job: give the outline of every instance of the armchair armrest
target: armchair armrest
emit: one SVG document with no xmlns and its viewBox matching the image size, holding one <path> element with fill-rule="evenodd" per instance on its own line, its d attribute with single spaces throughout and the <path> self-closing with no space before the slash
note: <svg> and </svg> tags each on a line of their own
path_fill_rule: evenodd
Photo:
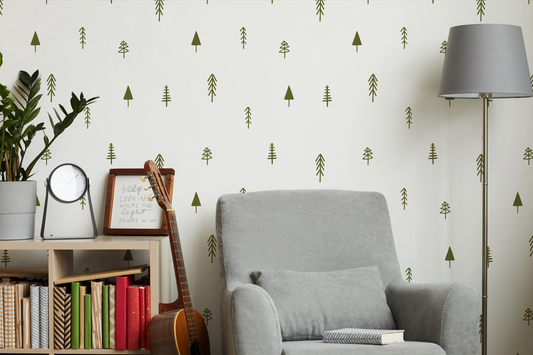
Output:
<svg viewBox="0 0 533 355">
<path fill-rule="evenodd" d="M 223 338 L 227 342 L 229 338 L 234 340 L 233 344 L 223 344 L 226 354 L 251 355 L 280 355 L 282 351 L 281 344 L 282 340 L 279 319 L 275 306 L 271 298 L 265 290 L 254 284 L 241 284 L 232 291 L 226 290 L 223 300 L 223 315 L 222 332 L 227 334 Z"/>
<path fill-rule="evenodd" d="M 438 344 L 445 350 L 447 355 L 474 355 L 478 354 L 479 336 L 480 295 L 477 287 L 472 283 L 463 282 L 420 284 L 406 282 L 400 279 L 395 279 L 389 283 L 385 291 L 388 303 L 396 323 L 397 329 L 405 329 L 404 340 L 431 342 Z"/>
</svg>

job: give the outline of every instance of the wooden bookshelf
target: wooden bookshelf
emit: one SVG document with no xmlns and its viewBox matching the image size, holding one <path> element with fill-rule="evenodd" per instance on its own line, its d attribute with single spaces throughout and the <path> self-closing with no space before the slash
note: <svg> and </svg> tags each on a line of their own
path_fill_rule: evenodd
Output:
<svg viewBox="0 0 533 355">
<path fill-rule="evenodd" d="M 149 350 L 126 351 L 122 350 L 97 349 L 87 350 L 83 349 L 75 350 L 65 350 L 53 349 L 53 290 L 56 280 L 73 275 L 74 251 L 81 250 L 145 250 L 149 253 L 151 301 L 151 313 L 152 317 L 158 313 L 159 303 L 165 301 L 160 293 L 161 278 L 167 276 L 165 271 L 160 270 L 161 260 L 168 259 L 168 237 L 164 236 L 100 236 L 95 239 L 49 240 L 35 239 L 29 240 L 0 242 L 0 249 L 19 250 L 48 250 L 49 311 L 49 349 L 0 349 L 0 354 L 46 354 L 50 355 L 71 354 L 150 354 Z"/>
</svg>

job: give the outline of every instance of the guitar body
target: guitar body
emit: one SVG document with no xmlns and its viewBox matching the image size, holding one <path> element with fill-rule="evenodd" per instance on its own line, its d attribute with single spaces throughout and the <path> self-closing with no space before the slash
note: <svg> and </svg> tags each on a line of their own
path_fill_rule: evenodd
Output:
<svg viewBox="0 0 533 355">
<path fill-rule="evenodd" d="M 150 323 L 148 334 L 149 334 L 150 351 L 152 355 L 210 355 L 210 347 L 208 333 L 204 320 L 198 311 L 194 311 L 199 340 L 195 347 L 190 343 L 185 314 L 185 310 L 181 309 L 159 314 L 153 317 Z"/>
</svg>

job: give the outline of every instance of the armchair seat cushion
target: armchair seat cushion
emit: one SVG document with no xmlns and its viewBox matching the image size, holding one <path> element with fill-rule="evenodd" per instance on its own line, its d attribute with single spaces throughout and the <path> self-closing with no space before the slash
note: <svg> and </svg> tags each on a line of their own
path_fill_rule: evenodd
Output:
<svg viewBox="0 0 533 355">
<path fill-rule="evenodd" d="M 282 270 L 268 270 L 252 272 L 252 276 L 256 284 L 264 289 L 271 297 L 278 313 L 283 341 L 288 341 L 318 339 L 322 339 L 325 331 L 343 328 L 395 329 L 395 323 L 387 302 L 383 286 L 381 275 L 377 266 L 371 266 L 337 271 L 315 272 L 302 272 Z"/>
<path fill-rule="evenodd" d="M 314 340 L 310 341 L 301 341 L 283 342 L 282 349 L 282 355 L 372 355 L 446 355 L 445 351 L 437 344 L 426 342 L 407 342 L 389 345 L 368 345 L 338 344 L 324 343 L 319 340 Z"/>
</svg>

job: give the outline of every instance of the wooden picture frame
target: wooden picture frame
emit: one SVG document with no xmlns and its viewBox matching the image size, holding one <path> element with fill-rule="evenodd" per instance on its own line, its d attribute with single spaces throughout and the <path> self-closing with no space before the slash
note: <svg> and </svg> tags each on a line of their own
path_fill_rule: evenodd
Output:
<svg viewBox="0 0 533 355">
<path fill-rule="evenodd" d="M 148 196 L 153 196 L 153 191 L 149 188 L 146 192 L 144 189 L 149 187 L 149 181 L 143 182 L 139 179 L 147 175 L 144 169 L 134 168 L 125 168 L 123 169 L 110 169 L 109 173 L 107 189 L 103 233 L 106 235 L 135 235 L 158 236 L 168 235 L 168 229 L 163 209 L 158 205 L 157 200 L 149 201 Z M 175 170 L 170 168 L 162 168 L 160 172 L 165 181 L 165 187 L 168 193 L 170 201 L 172 199 Z"/>
</svg>

